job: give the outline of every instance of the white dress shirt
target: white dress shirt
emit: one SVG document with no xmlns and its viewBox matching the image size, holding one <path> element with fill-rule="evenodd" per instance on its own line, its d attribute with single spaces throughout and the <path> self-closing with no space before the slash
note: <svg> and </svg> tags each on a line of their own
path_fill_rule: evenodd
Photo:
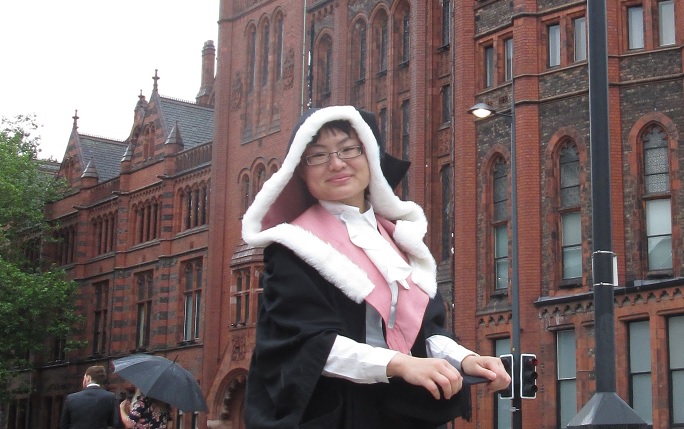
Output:
<svg viewBox="0 0 684 429">
<path fill-rule="evenodd" d="M 360 343 L 339 334 L 334 343 L 323 370 L 323 375 L 345 379 L 358 383 L 389 382 L 386 372 L 387 365 L 397 352 L 387 348 L 382 331 L 382 317 L 371 305 L 366 305 L 366 323 L 367 343 Z M 346 225 L 351 241 L 365 251 L 369 258 L 376 266 L 388 282 L 388 286 L 392 292 L 392 303 L 390 315 L 390 324 L 393 319 L 393 311 L 396 307 L 397 291 L 398 286 L 409 288 L 406 278 L 411 274 L 411 268 L 380 234 L 377 228 L 377 221 L 370 203 L 366 202 L 368 210 L 362 214 L 356 207 L 337 202 L 321 201 L 319 203 L 334 216 Z M 445 336 L 435 335 L 425 340 L 428 357 L 443 358 L 460 370 L 462 360 L 467 356 L 476 354 Z"/>
</svg>

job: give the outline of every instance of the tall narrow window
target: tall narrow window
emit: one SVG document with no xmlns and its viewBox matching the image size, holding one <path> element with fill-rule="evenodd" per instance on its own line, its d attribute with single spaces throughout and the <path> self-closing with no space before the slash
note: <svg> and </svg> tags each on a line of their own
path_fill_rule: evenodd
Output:
<svg viewBox="0 0 684 429">
<path fill-rule="evenodd" d="M 508 197 L 508 170 L 507 165 L 503 158 L 499 158 L 493 168 L 493 219 L 494 262 L 495 290 L 506 290 L 508 286 L 508 270 L 509 266 L 508 249 L 508 232 L 507 227 L 508 213 L 507 209 Z"/>
<path fill-rule="evenodd" d="M 666 0 L 658 2 L 658 13 L 659 35 L 659 42 L 660 46 L 672 45 L 676 43 L 675 36 L 675 17 L 674 0 Z"/>
<path fill-rule="evenodd" d="M 199 338 L 200 330 L 201 291 L 202 285 L 202 278 L 203 268 L 201 260 L 185 263 L 184 274 L 184 296 L 183 294 L 184 309 L 183 341 L 193 341 Z"/>
<path fill-rule="evenodd" d="M 485 85 L 485 87 L 489 87 L 494 85 L 496 72 L 495 67 L 495 52 L 493 46 L 487 46 L 484 50 Z"/>
<path fill-rule="evenodd" d="M 549 67 L 553 67 L 561 65 L 561 53 L 560 30 L 560 24 L 555 24 L 548 26 L 548 45 Z"/>
<path fill-rule="evenodd" d="M 325 78 L 324 89 L 324 93 L 328 95 L 331 91 L 332 75 L 332 64 L 333 60 L 332 47 L 332 41 L 328 40 L 326 48 L 325 69 L 325 73 L 324 80 Z"/>
<path fill-rule="evenodd" d="M 648 270 L 667 270 L 672 269 L 672 219 L 670 195 L 670 176 L 667 137 L 664 130 L 659 125 L 652 125 L 644 134 L 642 138 L 643 143 L 644 187 L 646 226 L 646 234 L 648 257 Z"/>
<path fill-rule="evenodd" d="M 401 136 L 402 152 L 401 150 L 403 160 L 410 160 L 410 105 L 409 100 L 404 100 L 401 105 L 402 119 L 402 138 Z M 402 195 L 404 200 L 409 200 L 409 177 L 407 173 L 402 180 Z"/>
<path fill-rule="evenodd" d="M 105 354 L 107 342 L 107 336 L 109 300 L 109 285 L 108 281 L 94 283 L 94 314 L 92 351 L 93 355 L 101 355 Z"/>
<path fill-rule="evenodd" d="M 277 17 L 276 24 L 276 80 L 280 80 L 282 78 L 283 54 L 283 22 L 284 20 L 282 15 Z"/>
<path fill-rule="evenodd" d="M 510 399 L 501 399 L 499 395 L 495 394 L 496 407 L 495 410 L 496 413 L 495 418 L 495 429 L 510 429 L 512 426 L 512 418 L 510 410 L 512 404 Z M 494 340 L 494 355 L 499 356 L 511 353 L 511 343 L 510 338 L 503 338 Z"/>
<path fill-rule="evenodd" d="M 668 318 L 668 328 L 669 374 L 671 396 L 669 399 L 671 422 L 674 425 L 684 425 L 684 408 L 680 405 L 684 403 L 684 343 L 681 338 L 684 338 L 684 316 L 677 316 Z"/>
<path fill-rule="evenodd" d="M 401 63 L 408 63 L 410 56 L 410 10 L 407 8 L 403 17 L 403 27 L 402 42 Z"/>
<path fill-rule="evenodd" d="M 243 214 L 247 210 L 250 204 L 250 183 L 248 175 L 244 175 L 242 179 L 242 183 L 241 183 L 243 198 L 242 197 L 243 203 Z"/>
<path fill-rule="evenodd" d="M 574 61 L 576 62 L 583 61 L 587 59 L 587 42 L 586 21 L 586 17 L 581 17 L 573 20 L 574 49 Z"/>
<path fill-rule="evenodd" d="M 557 349 L 557 375 L 558 409 L 557 413 L 560 425 L 560 427 L 566 427 L 571 419 L 577 414 L 577 392 L 576 369 L 576 353 L 575 330 L 563 330 L 556 333 Z"/>
<path fill-rule="evenodd" d="M 649 320 L 629 323 L 628 327 L 629 343 L 629 374 L 630 396 L 630 404 L 636 413 L 647 423 L 652 423 L 652 401 L 651 346 L 649 326 Z"/>
<path fill-rule="evenodd" d="M 249 31 L 248 40 L 248 50 L 249 72 L 248 76 L 249 82 L 249 89 L 251 93 L 254 89 L 256 77 L 256 30 L 253 26 Z"/>
<path fill-rule="evenodd" d="M 152 271 L 136 274 L 137 294 L 137 309 L 136 332 L 136 349 L 147 349 L 150 344 L 150 335 L 151 313 L 153 289 L 153 275 Z"/>
<path fill-rule="evenodd" d="M 451 91 L 449 85 L 445 85 L 442 89 L 441 94 L 441 102 L 442 106 L 441 113 L 442 113 L 441 118 L 442 124 L 446 124 L 450 123 L 452 115 L 451 110 Z"/>
<path fill-rule="evenodd" d="M 387 150 L 386 144 L 387 138 L 387 112 L 386 108 L 382 108 L 380 111 L 378 116 L 381 139 L 380 143 L 381 153 Z"/>
<path fill-rule="evenodd" d="M 582 277 L 582 245 L 580 202 L 579 156 L 576 145 L 571 142 L 566 142 L 560 151 L 559 161 L 560 191 L 560 216 L 562 236 L 561 240 L 562 250 L 562 277 L 565 280 Z"/>
<path fill-rule="evenodd" d="M 509 38 L 504 41 L 505 72 L 505 81 L 511 81 L 513 78 L 513 38 Z"/>
<path fill-rule="evenodd" d="M 234 317 L 231 326 L 243 326 L 249 322 L 250 308 L 250 287 L 251 273 L 249 268 L 245 269 L 236 270 L 235 277 L 235 286 L 233 294 L 234 310 Z"/>
<path fill-rule="evenodd" d="M 441 192 L 441 203 L 442 207 L 441 220 L 442 223 L 441 228 L 441 260 L 444 261 L 450 259 L 452 254 L 452 242 L 453 208 L 452 179 L 452 170 L 450 165 L 446 165 L 440 170 Z"/>
<path fill-rule="evenodd" d="M 634 6 L 627 9 L 628 18 L 627 22 L 628 28 L 628 45 L 629 49 L 640 49 L 644 48 L 644 33 L 643 10 L 643 6 Z"/>
<path fill-rule="evenodd" d="M 263 34 L 262 49 L 263 47 L 262 56 L 262 62 L 261 85 L 265 87 L 268 82 L 269 55 L 270 53 L 270 23 L 265 23 L 263 30 Z"/>
<path fill-rule="evenodd" d="M 387 68 L 387 58 L 388 36 L 388 26 L 387 19 L 383 18 L 380 29 L 380 41 L 379 64 L 379 72 L 386 72 Z"/>
<path fill-rule="evenodd" d="M 446 46 L 450 44 L 451 37 L 450 36 L 451 31 L 450 28 L 450 0 L 442 0 L 442 31 L 441 38 L 442 46 Z"/>
<path fill-rule="evenodd" d="M 359 30 L 359 59 L 358 64 L 359 80 L 364 80 L 366 76 L 366 58 L 367 52 L 366 54 L 367 49 L 366 42 L 366 28 L 364 24 Z"/>
</svg>

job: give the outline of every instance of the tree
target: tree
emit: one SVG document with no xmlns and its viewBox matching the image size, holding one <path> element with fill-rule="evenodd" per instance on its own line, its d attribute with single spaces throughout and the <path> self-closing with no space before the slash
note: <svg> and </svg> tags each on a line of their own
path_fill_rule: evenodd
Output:
<svg viewBox="0 0 684 429">
<path fill-rule="evenodd" d="M 63 271 L 48 266 L 38 258 L 28 258 L 29 247 L 51 236 L 51 226 L 44 214 L 45 204 L 63 196 L 66 189 L 64 185 L 39 169 L 37 160 L 39 140 L 30 136 L 37 127 L 34 116 L 19 116 L 12 120 L 2 118 L 0 129 L 0 321 L 0 404 L 5 403 L 17 387 L 14 376 L 32 368 L 32 357 L 46 351 L 46 346 L 51 339 L 65 340 L 80 319 L 74 309 L 74 301 L 77 284 L 67 279 Z"/>
</svg>

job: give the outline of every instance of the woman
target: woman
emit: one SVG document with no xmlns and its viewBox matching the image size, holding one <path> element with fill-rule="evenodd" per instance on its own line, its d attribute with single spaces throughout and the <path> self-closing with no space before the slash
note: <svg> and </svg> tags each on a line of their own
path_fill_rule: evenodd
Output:
<svg viewBox="0 0 684 429">
<path fill-rule="evenodd" d="M 462 373 L 485 378 L 492 392 L 506 387 L 510 380 L 498 358 L 479 356 L 450 339 L 444 329 L 444 306 L 436 286 L 436 264 L 423 240 L 427 226 L 425 215 L 416 203 L 400 200 L 392 190 L 409 167 L 379 151 L 377 124 L 372 114 L 347 106 L 335 106 L 306 112 L 295 129 L 282 167 L 264 185 L 243 218 L 243 239 L 250 244 L 264 247 L 263 299 L 258 318 L 256 340 L 247 383 L 245 418 L 248 428 L 434 428 L 459 416 L 470 418 L 469 388 L 463 389 Z"/>
<path fill-rule="evenodd" d="M 131 400 L 127 399 L 120 403 L 120 408 L 121 420 L 125 428 L 144 429 L 167 429 L 168 421 L 170 417 L 170 406 L 165 403 L 143 395 L 140 390 L 136 388 L 134 396 Z"/>
</svg>

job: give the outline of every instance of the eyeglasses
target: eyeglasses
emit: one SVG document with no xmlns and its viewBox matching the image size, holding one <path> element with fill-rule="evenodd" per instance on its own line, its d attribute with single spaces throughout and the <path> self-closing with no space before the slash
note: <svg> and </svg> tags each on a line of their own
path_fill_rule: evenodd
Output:
<svg viewBox="0 0 684 429">
<path fill-rule="evenodd" d="M 311 154 L 305 157 L 306 163 L 311 166 L 319 165 L 327 163 L 330 159 L 330 155 L 336 154 L 338 158 L 343 160 L 355 158 L 363 154 L 363 147 L 360 145 L 356 145 L 354 146 L 348 146 L 333 152 L 319 152 Z"/>
</svg>

